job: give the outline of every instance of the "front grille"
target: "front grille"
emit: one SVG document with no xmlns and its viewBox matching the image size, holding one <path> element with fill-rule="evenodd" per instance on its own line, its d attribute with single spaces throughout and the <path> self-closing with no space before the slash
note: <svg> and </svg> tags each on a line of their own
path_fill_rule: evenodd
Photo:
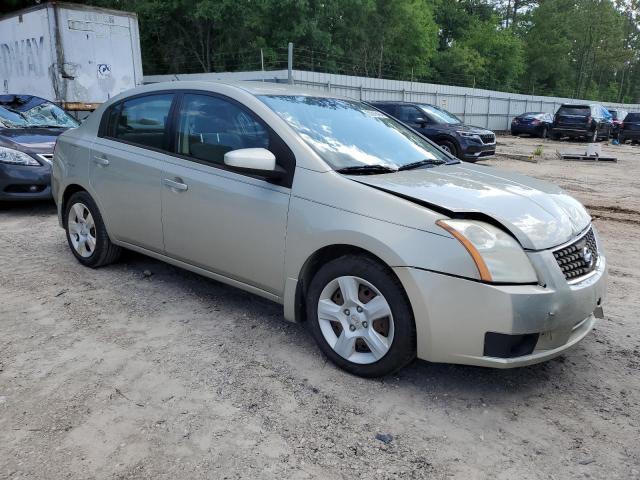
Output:
<svg viewBox="0 0 640 480">
<path fill-rule="evenodd" d="M 480 137 L 483 143 L 486 144 L 491 144 L 495 143 L 495 135 L 493 134 L 481 134 Z"/>
<path fill-rule="evenodd" d="M 555 258 L 565 277 L 569 281 L 575 281 L 595 270 L 598 259 L 598 251 L 595 236 L 591 227 L 587 233 L 571 244 L 553 252 Z"/>
</svg>

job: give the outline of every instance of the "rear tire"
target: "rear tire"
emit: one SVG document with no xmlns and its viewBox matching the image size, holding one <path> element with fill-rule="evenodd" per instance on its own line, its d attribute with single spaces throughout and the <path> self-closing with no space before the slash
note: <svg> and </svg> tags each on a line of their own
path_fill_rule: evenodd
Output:
<svg viewBox="0 0 640 480">
<path fill-rule="evenodd" d="M 91 268 L 96 268 L 115 262 L 120 255 L 122 249 L 111 242 L 97 205 L 87 192 L 83 191 L 73 194 L 66 204 L 64 222 L 68 244 L 73 254 L 80 263 Z"/>
<path fill-rule="evenodd" d="M 409 364 L 416 357 L 416 332 L 414 318 L 409 301 L 400 282 L 389 268 L 367 256 L 350 254 L 337 258 L 323 265 L 311 280 L 306 296 L 306 306 L 308 327 L 315 341 L 321 350 L 333 363 L 350 373 L 367 378 L 388 375 Z"/>
</svg>

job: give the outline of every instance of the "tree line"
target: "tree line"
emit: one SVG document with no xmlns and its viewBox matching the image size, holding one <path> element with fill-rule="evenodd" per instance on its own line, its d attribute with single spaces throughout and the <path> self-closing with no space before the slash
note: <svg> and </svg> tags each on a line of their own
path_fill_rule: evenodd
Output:
<svg viewBox="0 0 640 480">
<path fill-rule="evenodd" d="M 286 44 L 295 43 L 294 68 L 346 74 L 430 82 L 533 94 L 592 99 L 611 102 L 640 102 L 640 0 L 78 0 L 82 3 L 137 12 L 139 18 L 144 72 L 148 74 L 185 73 L 286 68 Z M 0 13 L 32 5 L 35 0 L 3 0 Z"/>
</svg>

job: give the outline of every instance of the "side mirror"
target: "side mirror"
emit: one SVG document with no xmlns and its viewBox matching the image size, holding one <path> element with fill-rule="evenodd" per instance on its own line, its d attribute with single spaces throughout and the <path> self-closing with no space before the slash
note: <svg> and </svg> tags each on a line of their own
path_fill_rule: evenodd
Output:
<svg viewBox="0 0 640 480">
<path fill-rule="evenodd" d="M 418 124 L 422 127 L 428 123 L 426 118 L 422 117 L 419 117 L 415 119 L 414 122 Z"/>
<path fill-rule="evenodd" d="M 224 156 L 224 164 L 231 169 L 246 173 L 269 178 L 278 178 L 282 176 L 284 171 L 276 165 L 276 158 L 269 150 L 262 148 L 247 148 L 228 151 Z"/>
</svg>

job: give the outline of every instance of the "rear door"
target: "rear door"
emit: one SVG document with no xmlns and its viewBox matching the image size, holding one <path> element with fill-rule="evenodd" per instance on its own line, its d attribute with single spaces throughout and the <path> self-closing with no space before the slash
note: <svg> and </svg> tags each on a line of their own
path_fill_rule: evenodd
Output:
<svg viewBox="0 0 640 480">
<path fill-rule="evenodd" d="M 90 182 L 96 194 L 98 203 L 111 235 L 118 240 L 161 253 L 164 248 L 163 243 L 160 189 L 164 162 L 170 149 L 169 118 L 175 93 L 155 93 L 134 97 L 114 105 L 106 112 L 101 127 L 101 131 L 93 146 L 90 167 Z"/>
<path fill-rule="evenodd" d="M 162 182 L 162 218 L 166 253 L 174 258 L 281 296 L 284 284 L 284 251 L 287 218 L 295 160 L 290 150 L 257 116 L 243 106 L 228 98 L 206 93 L 192 92 L 183 94 L 176 116 L 176 155 L 166 162 Z M 289 172 L 289 177 L 278 184 L 253 176 L 229 170 L 224 164 L 224 153 L 243 148 L 267 148 L 274 154 L 279 165 Z"/>
</svg>

